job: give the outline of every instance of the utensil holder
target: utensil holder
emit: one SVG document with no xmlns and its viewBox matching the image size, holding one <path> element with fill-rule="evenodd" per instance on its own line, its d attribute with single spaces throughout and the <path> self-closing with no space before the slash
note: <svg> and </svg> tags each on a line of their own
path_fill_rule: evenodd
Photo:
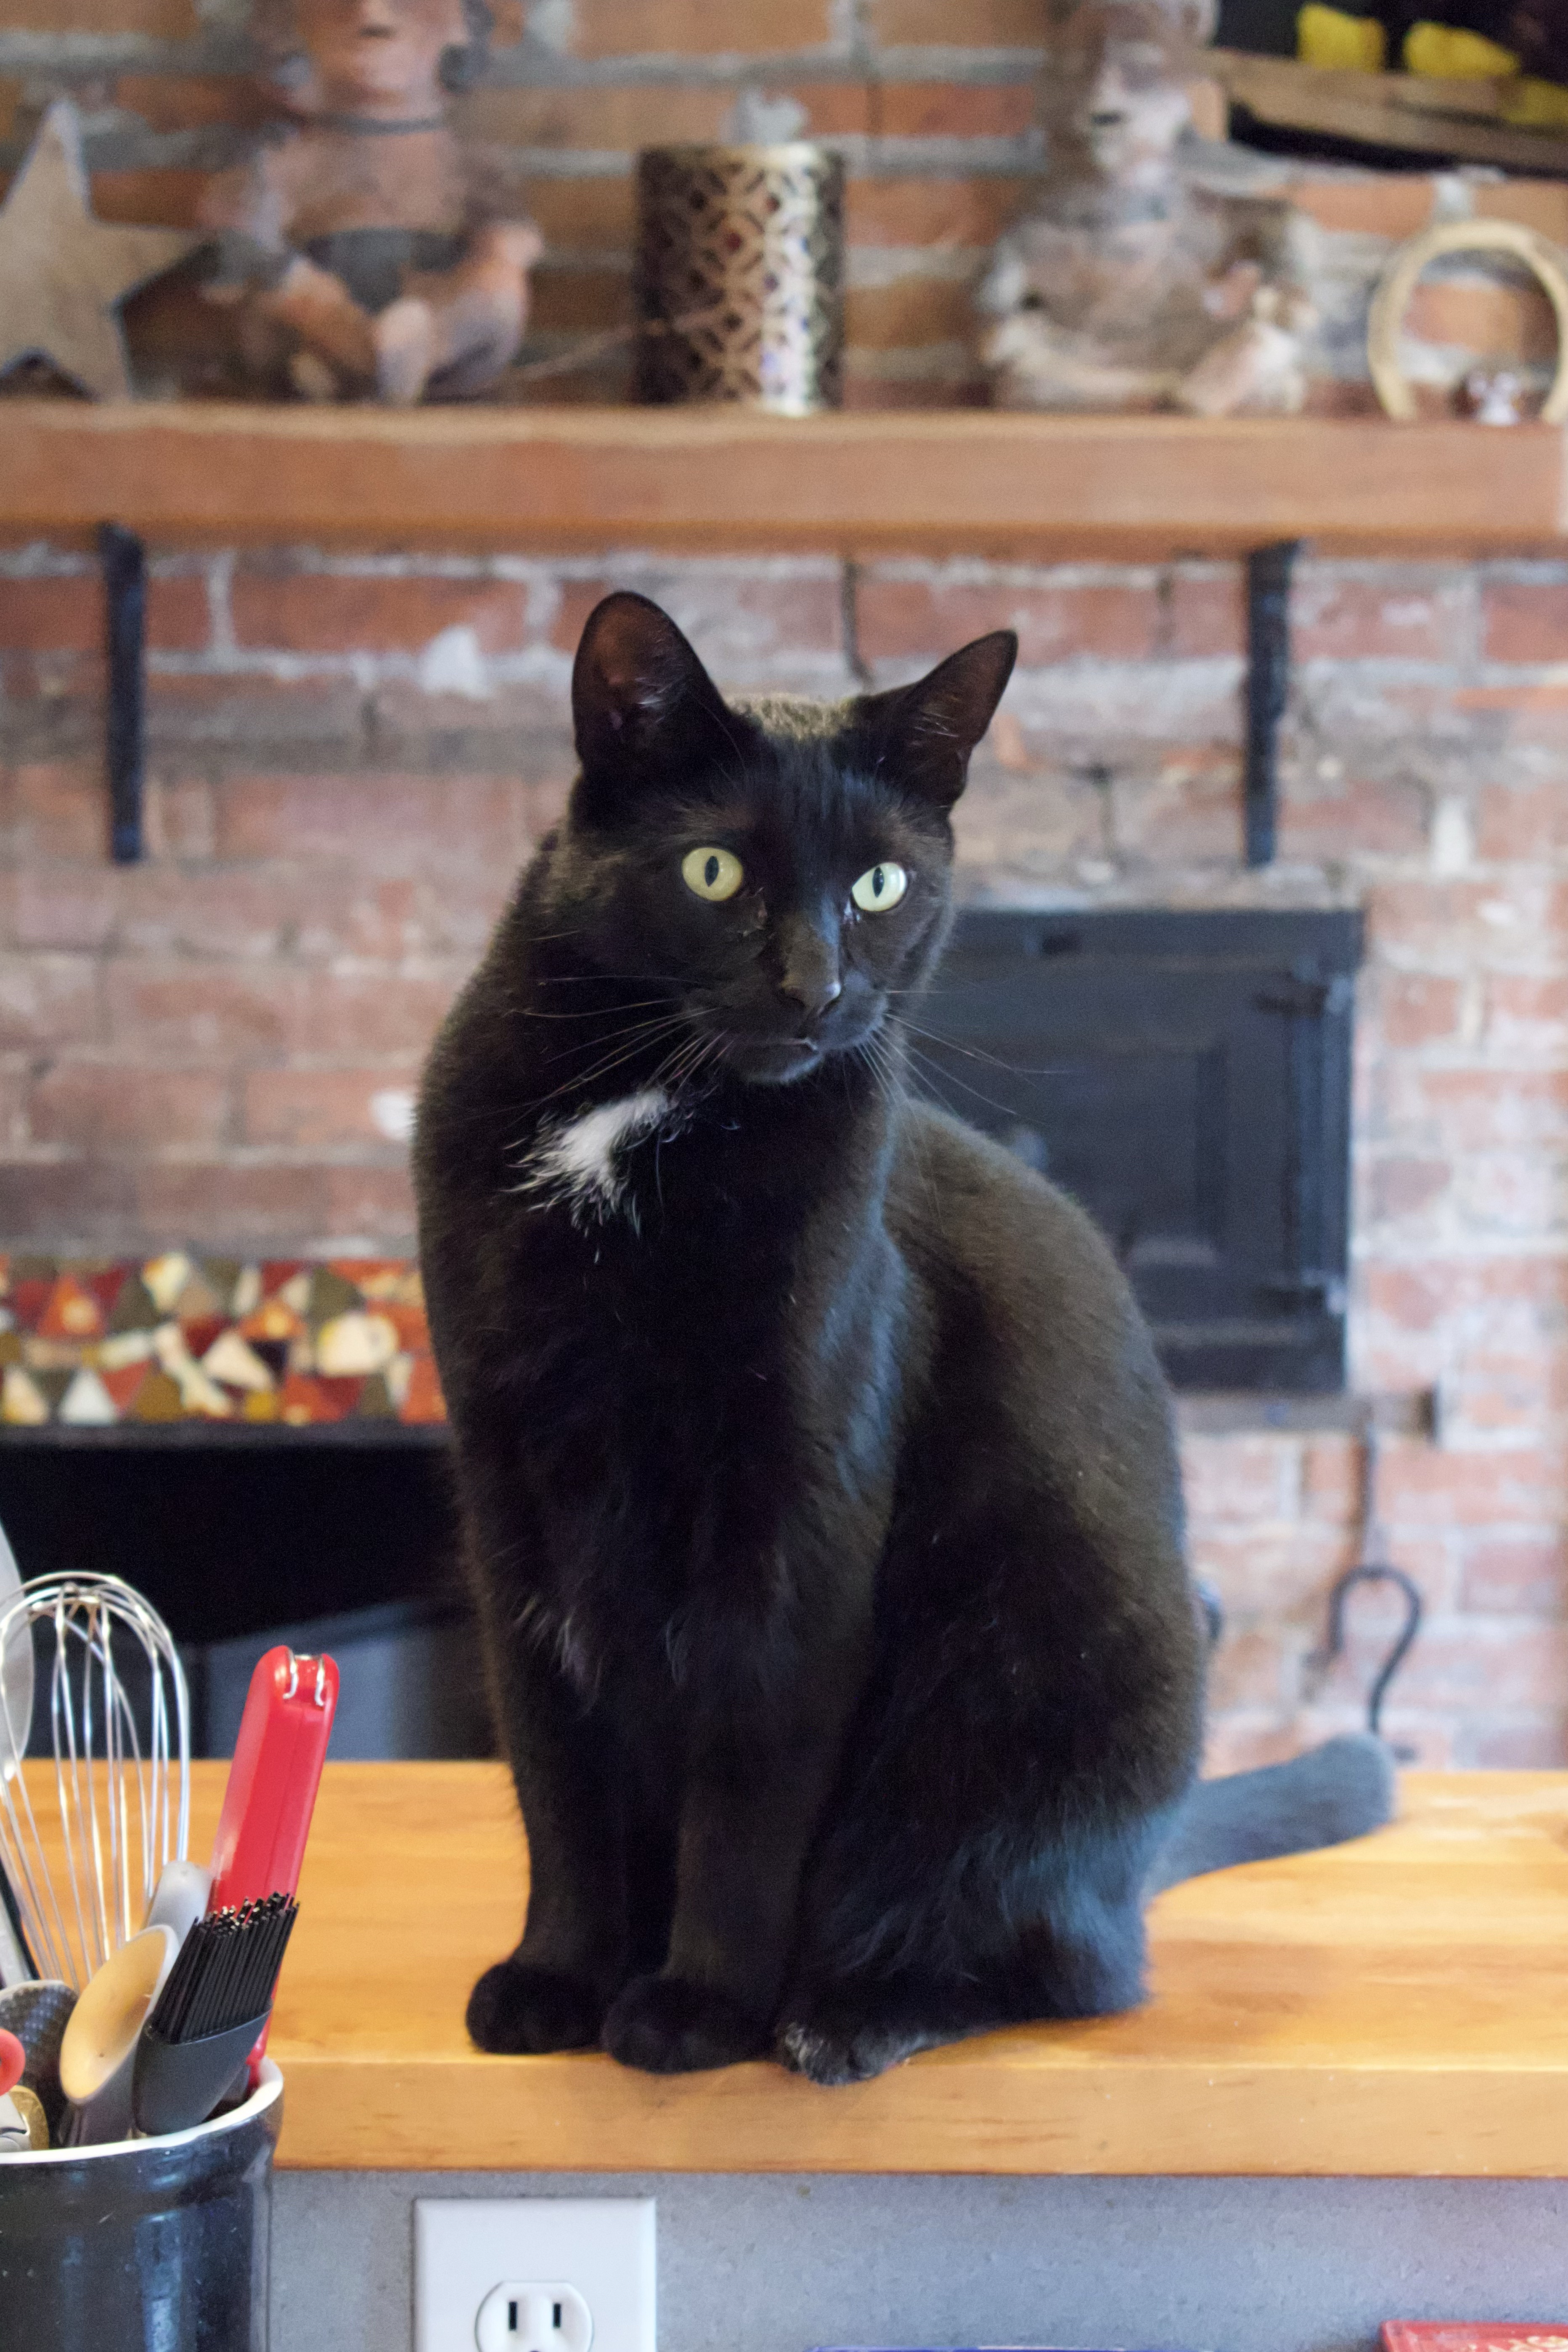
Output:
<svg viewBox="0 0 1568 2352">
<path fill-rule="evenodd" d="M 808 142 L 764 145 L 691 145 L 648 149 L 638 157 L 637 320 L 637 397 L 647 403 L 731 402 L 781 415 L 804 415 L 837 407 L 841 402 L 844 340 L 844 173 L 840 158 Z"/>
<path fill-rule="evenodd" d="M 168 2137 L 0 2158 L 0 2336 L 27 2352 L 82 2352 L 83 2347 L 113 2344 L 116 2352 L 268 2352 L 268 2300 L 272 2157 L 281 2118 L 282 2079 L 275 2064 L 264 2061 L 260 2085 L 242 2105 L 206 2125 Z"/>
</svg>

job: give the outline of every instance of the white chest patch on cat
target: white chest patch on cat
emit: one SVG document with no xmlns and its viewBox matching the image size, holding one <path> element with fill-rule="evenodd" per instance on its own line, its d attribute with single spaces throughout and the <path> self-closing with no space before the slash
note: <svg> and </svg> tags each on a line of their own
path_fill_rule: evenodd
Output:
<svg viewBox="0 0 1568 2352">
<path fill-rule="evenodd" d="M 543 1132 L 524 1159 L 522 1181 L 513 1189 L 536 1195 L 539 1206 L 564 1206 L 576 1223 L 603 1222 L 627 1204 L 628 1185 L 618 1156 L 664 1125 L 672 1108 L 669 1096 L 655 1087 L 602 1105 Z"/>
</svg>

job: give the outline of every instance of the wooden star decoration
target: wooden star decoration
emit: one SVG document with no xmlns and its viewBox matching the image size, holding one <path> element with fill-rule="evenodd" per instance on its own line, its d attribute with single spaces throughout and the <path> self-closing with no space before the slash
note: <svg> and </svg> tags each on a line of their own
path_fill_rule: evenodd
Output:
<svg viewBox="0 0 1568 2352">
<path fill-rule="evenodd" d="M 64 100 L 50 106 L 0 212 L 0 376 L 26 357 L 42 357 L 87 393 L 100 398 L 130 397 L 132 388 L 118 304 L 127 293 L 174 266 L 203 240 L 184 231 L 101 224 L 91 215 L 79 118 L 73 105 Z"/>
</svg>

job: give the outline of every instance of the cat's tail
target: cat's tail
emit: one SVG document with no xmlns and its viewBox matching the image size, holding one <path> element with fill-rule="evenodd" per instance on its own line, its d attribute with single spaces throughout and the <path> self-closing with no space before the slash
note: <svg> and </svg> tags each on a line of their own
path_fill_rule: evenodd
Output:
<svg viewBox="0 0 1568 2352">
<path fill-rule="evenodd" d="M 1177 1883 L 1231 1865 L 1322 1848 L 1366 1834 L 1392 1819 L 1395 1798 L 1395 1771 L 1388 1747 L 1371 1732 L 1335 1738 L 1289 1761 L 1200 1782 L 1193 1789 L 1152 1871 L 1147 1891 L 1151 1895 Z"/>
</svg>

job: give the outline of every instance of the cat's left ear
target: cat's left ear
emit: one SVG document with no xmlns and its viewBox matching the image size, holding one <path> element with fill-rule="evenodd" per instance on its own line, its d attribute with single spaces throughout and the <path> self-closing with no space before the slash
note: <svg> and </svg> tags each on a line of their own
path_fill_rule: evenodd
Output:
<svg viewBox="0 0 1568 2352">
<path fill-rule="evenodd" d="M 690 771 L 705 754 L 721 754 L 726 742 L 733 747 L 738 722 L 681 630 L 656 604 L 634 592 L 618 592 L 604 599 L 588 617 L 576 656 L 571 685 L 575 737 L 585 779 L 593 785 L 632 785 L 655 774 Z"/>
<path fill-rule="evenodd" d="M 856 729 L 869 737 L 877 768 L 891 783 L 946 811 L 964 791 L 971 755 L 988 728 L 1016 664 L 1019 643 L 1014 632 L 998 630 L 954 652 L 925 677 L 907 687 L 861 698 L 856 708 Z"/>
</svg>

